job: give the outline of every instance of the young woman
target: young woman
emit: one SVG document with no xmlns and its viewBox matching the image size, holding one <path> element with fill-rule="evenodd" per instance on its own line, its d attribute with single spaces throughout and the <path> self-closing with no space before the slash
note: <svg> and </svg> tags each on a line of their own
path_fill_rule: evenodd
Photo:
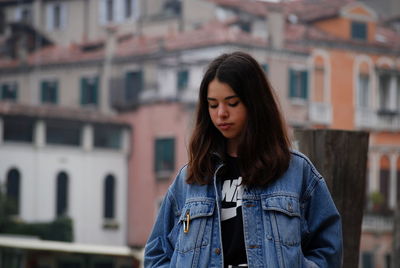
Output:
<svg viewBox="0 0 400 268">
<path fill-rule="evenodd" d="M 306 267 L 335 268 L 341 266 L 342 252 L 342 240 L 340 216 L 333 202 L 324 180 L 305 156 L 290 149 L 290 144 L 282 117 L 270 85 L 258 63 L 249 54 L 239 52 L 219 56 L 209 66 L 201 82 L 196 124 L 190 143 L 188 165 L 182 168 L 167 192 L 154 227 L 145 248 L 145 267 L 175 267 L 179 268 L 200 267 L 302 268 Z"/>
</svg>

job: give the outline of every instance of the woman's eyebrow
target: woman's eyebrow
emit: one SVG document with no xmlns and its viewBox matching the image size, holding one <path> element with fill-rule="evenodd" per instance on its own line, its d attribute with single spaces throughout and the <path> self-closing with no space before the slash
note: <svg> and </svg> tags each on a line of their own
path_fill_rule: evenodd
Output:
<svg viewBox="0 0 400 268">
<path fill-rule="evenodd" d="M 224 100 L 228 100 L 234 98 L 238 98 L 238 96 L 237 95 L 234 95 L 226 97 L 225 96 Z M 215 98 L 207 97 L 207 100 L 212 101 L 217 101 L 217 99 Z"/>
</svg>

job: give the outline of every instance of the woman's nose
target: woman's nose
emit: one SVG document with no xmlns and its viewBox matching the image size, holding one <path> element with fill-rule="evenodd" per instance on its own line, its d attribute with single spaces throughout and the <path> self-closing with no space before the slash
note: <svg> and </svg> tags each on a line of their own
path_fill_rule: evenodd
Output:
<svg viewBox="0 0 400 268">
<path fill-rule="evenodd" d="M 224 105 L 220 105 L 218 112 L 218 116 L 221 117 L 225 118 L 226 117 L 228 116 L 228 112 L 225 106 L 224 108 Z"/>
</svg>

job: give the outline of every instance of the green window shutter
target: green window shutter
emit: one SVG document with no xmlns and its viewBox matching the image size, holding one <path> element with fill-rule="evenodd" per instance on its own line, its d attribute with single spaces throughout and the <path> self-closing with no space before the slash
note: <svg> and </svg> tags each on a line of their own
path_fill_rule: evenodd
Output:
<svg viewBox="0 0 400 268">
<path fill-rule="evenodd" d="M 175 145 L 175 140 L 173 139 L 169 139 L 165 141 L 165 147 L 163 157 L 164 162 L 166 163 L 167 167 L 168 170 L 173 171 L 174 169 L 175 151 L 174 149 Z"/>
<path fill-rule="evenodd" d="M 16 83 L 6 83 L 1 86 L 1 93 L 0 91 L 1 99 L 4 100 L 13 100 L 13 101 L 17 100 L 18 94 L 18 84 Z"/>
<path fill-rule="evenodd" d="M 187 70 L 181 70 L 183 71 L 179 71 L 177 77 L 177 87 L 179 90 L 187 88 L 188 85 L 189 73 Z"/>
<path fill-rule="evenodd" d="M 144 80 L 143 71 L 138 71 L 136 75 L 137 75 L 137 91 L 139 92 L 143 90 L 144 84 Z"/>
<path fill-rule="evenodd" d="M 85 105 L 87 101 L 86 84 L 86 80 L 85 78 L 81 78 L 80 85 L 80 101 L 81 105 Z"/>
<path fill-rule="evenodd" d="M 144 78 L 143 71 L 139 70 L 139 71 L 130 72 L 126 73 L 125 78 L 125 91 L 124 93 L 126 100 L 134 102 L 138 100 L 140 93 L 143 89 L 144 85 Z"/>
<path fill-rule="evenodd" d="M 173 138 L 165 138 L 161 139 L 156 139 L 155 144 L 155 170 L 156 172 L 163 171 L 173 171 L 175 167 L 175 139 Z"/>
<path fill-rule="evenodd" d="M 41 84 L 41 102 L 44 103 L 51 103 L 55 104 L 58 103 L 58 82 L 56 81 L 42 81 Z"/>
<path fill-rule="evenodd" d="M 139 79 L 139 91 L 142 91 L 144 88 L 144 78 L 143 71 L 141 71 L 138 73 Z"/>
<path fill-rule="evenodd" d="M 56 104 L 58 103 L 58 91 L 59 93 L 58 86 L 58 82 L 56 82 L 58 81 L 54 82 L 53 91 L 53 103 Z"/>
<path fill-rule="evenodd" d="M 130 100 L 132 99 L 133 95 L 133 73 L 131 72 L 127 72 L 125 75 L 125 99 Z"/>
<path fill-rule="evenodd" d="M 1 85 L 1 86 L 0 90 L 1 88 L 0 95 L 0 99 L 4 99 L 4 93 L 6 89 L 6 84 Z"/>
<path fill-rule="evenodd" d="M 292 98 L 296 97 L 296 78 L 295 71 L 291 69 L 289 71 L 289 97 Z"/>
<path fill-rule="evenodd" d="M 42 81 L 41 84 L 41 103 L 45 103 L 47 99 L 46 97 L 47 87 L 47 83 L 44 81 Z"/>
<path fill-rule="evenodd" d="M 97 77 L 95 77 L 94 82 L 94 84 L 92 88 L 92 103 L 96 105 L 98 104 L 99 94 L 99 78 Z"/>
<path fill-rule="evenodd" d="M 161 157 L 162 151 L 161 144 L 160 140 L 156 140 L 155 143 L 155 167 L 154 165 L 155 171 L 157 171 L 161 170 Z"/>
<path fill-rule="evenodd" d="M 12 86 L 14 86 L 14 98 L 12 99 L 17 100 L 18 98 L 18 84 L 16 83 Z"/>
<path fill-rule="evenodd" d="M 301 74 L 301 80 L 302 78 L 301 85 L 302 89 L 301 91 L 302 93 L 301 98 L 306 99 L 308 98 L 308 72 L 306 71 L 302 71 Z"/>
</svg>

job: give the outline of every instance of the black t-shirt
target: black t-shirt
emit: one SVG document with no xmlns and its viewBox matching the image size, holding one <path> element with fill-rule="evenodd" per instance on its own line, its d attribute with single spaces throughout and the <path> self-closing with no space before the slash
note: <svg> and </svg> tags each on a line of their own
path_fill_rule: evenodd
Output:
<svg viewBox="0 0 400 268">
<path fill-rule="evenodd" d="M 221 214 L 221 218 L 222 238 L 224 258 L 225 268 L 229 265 L 234 265 L 247 264 L 247 260 L 245 248 L 243 229 L 242 206 L 242 197 L 243 189 L 241 183 L 240 171 L 237 158 L 228 156 L 227 159 L 225 168 L 221 178 L 221 182 L 222 186 L 221 190 L 222 194 L 221 197 L 222 201 Z"/>
</svg>

